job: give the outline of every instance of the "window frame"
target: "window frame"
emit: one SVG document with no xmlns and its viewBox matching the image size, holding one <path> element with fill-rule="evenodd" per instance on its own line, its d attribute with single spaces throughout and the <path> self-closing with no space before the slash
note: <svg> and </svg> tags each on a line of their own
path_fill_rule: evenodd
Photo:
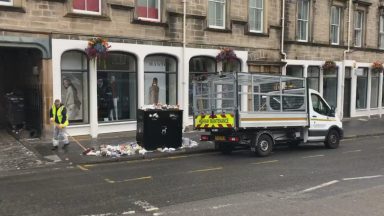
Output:
<svg viewBox="0 0 384 216">
<path fill-rule="evenodd" d="M 368 92 L 369 72 L 368 68 L 359 68 L 357 69 L 361 69 L 365 75 L 363 76 L 359 76 L 361 75 L 356 74 L 356 93 L 355 100 L 356 100 L 355 109 L 358 110 L 367 110 L 368 108 Z M 361 108 L 360 109 L 357 105 L 358 101 L 357 96 L 358 98 L 358 88 L 359 86 L 357 85 L 358 83 L 358 79 L 360 78 L 364 78 L 365 84 L 365 94 L 364 92 L 365 100 L 365 107 Z"/>
<path fill-rule="evenodd" d="M 332 7 L 331 5 L 330 28 L 330 40 L 332 45 L 340 45 L 340 41 L 341 27 L 341 18 L 342 12 L 341 7 L 334 5 Z M 334 26 L 335 27 L 337 28 L 337 38 L 335 43 L 333 40 L 333 36 L 332 31 Z M 338 23 L 333 23 L 333 12 L 336 11 L 337 11 L 338 17 Z"/>
<path fill-rule="evenodd" d="M 307 71 L 307 85 L 309 88 L 309 84 L 310 80 L 315 79 L 317 79 L 317 89 L 313 89 L 315 90 L 319 92 L 320 92 L 320 76 L 321 70 L 320 66 L 313 65 L 309 65 L 311 66 L 308 66 Z M 317 72 L 317 76 L 309 76 L 309 72 L 311 69 L 312 68 L 317 68 L 318 71 L 315 72 Z"/>
<path fill-rule="evenodd" d="M 102 0 L 98 0 L 99 2 L 99 10 L 98 12 L 86 10 L 75 9 L 73 3 L 74 5 L 74 1 L 76 0 L 73 0 L 72 3 L 72 11 L 75 13 L 83 14 L 94 15 L 100 15 L 102 14 L 102 10 L 101 5 Z M 85 1 L 86 4 L 87 2 L 87 0 L 83 0 Z"/>
<path fill-rule="evenodd" d="M 384 50 L 384 14 L 380 14 L 379 21 L 379 49 L 380 49 Z"/>
<path fill-rule="evenodd" d="M 259 1 L 257 0 L 249 0 L 248 14 L 248 22 L 251 23 L 251 18 L 250 16 L 251 12 L 249 11 L 253 10 L 257 11 L 261 11 L 260 29 L 252 29 L 252 27 L 253 26 L 249 25 L 249 31 L 255 33 L 263 33 L 264 31 L 264 20 L 265 8 L 265 4 L 264 0 L 260 0 L 262 4 L 261 8 L 257 8 L 257 6 L 253 7 L 251 5 L 251 1 Z M 258 17 L 255 17 L 255 24 L 256 22 L 256 18 Z"/>
<path fill-rule="evenodd" d="M 208 26 L 209 28 L 220 29 L 226 29 L 226 15 L 227 9 L 226 11 L 227 4 L 226 0 L 208 0 L 208 9 L 207 7 L 208 13 Z M 218 4 L 223 4 L 223 26 L 211 25 L 210 26 L 210 21 L 209 6 L 211 3 Z M 216 15 L 215 18 L 216 20 Z M 216 21 L 215 22 L 216 24 Z"/>
<path fill-rule="evenodd" d="M 299 0 L 297 4 L 297 18 L 296 22 L 297 28 L 296 37 L 297 35 L 297 41 L 302 42 L 308 42 L 309 40 L 309 31 L 310 13 L 310 0 Z M 303 6 L 306 1 L 307 3 L 307 15 L 306 19 L 303 19 L 299 18 L 299 13 L 300 5 Z M 306 30 L 305 35 L 305 39 L 300 38 L 301 33 L 299 28 L 300 24 L 299 26 L 300 21 L 301 23 L 305 23 Z"/>
<path fill-rule="evenodd" d="M 138 1 L 140 0 L 136 0 L 136 7 L 135 11 L 136 9 L 137 18 L 138 20 L 154 22 L 161 22 L 161 0 L 154 0 L 157 1 L 158 7 L 158 18 L 156 19 L 145 17 L 141 17 L 137 11 L 138 7 Z M 146 0 L 147 2 L 147 7 L 145 8 L 148 8 L 148 0 Z"/>
<path fill-rule="evenodd" d="M 363 35 L 364 30 L 364 26 L 365 14 L 363 10 L 355 10 L 354 19 L 354 47 L 362 47 L 364 39 L 364 33 Z M 357 33 L 355 32 L 359 32 L 360 33 L 360 37 L 359 44 L 355 43 L 357 42 Z M 357 25 L 357 21 L 358 21 L 362 24 L 361 25 L 360 27 L 355 26 Z M 361 14 L 361 16 L 358 18 L 362 18 L 359 20 L 358 19 L 357 15 Z"/>
</svg>

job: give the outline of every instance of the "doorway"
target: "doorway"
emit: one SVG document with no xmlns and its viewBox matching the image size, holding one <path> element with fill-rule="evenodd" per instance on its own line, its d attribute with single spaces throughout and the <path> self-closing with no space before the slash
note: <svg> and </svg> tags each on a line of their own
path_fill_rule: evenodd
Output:
<svg viewBox="0 0 384 216">
<path fill-rule="evenodd" d="M 345 68 L 345 72 L 344 89 L 344 93 L 343 110 L 343 116 L 344 118 L 348 118 L 350 117 L 351 99 L 351 68 Z"/>
<path fill-rule="evenodd" d="M 32 138 L 41 136 L 42 124 L 42 102 L 41 79 L 42 54 L 39 50 L 31 48 L 22 48 L 0 47 L 0 129 L 9 129 L 9 131 L 20 138 L 21 133 L 23 138 Z"/>
</svg>

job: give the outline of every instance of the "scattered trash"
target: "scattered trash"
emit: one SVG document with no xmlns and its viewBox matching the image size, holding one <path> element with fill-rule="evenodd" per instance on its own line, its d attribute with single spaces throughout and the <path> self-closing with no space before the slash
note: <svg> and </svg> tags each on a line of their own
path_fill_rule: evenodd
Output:
<svg viewBox="0 0 384 216">
<path fill-rule="evenodd" d="M 179 105 L 174 105 L 160 104 L 154 105 L 156 104 L 153 104 L 149 105 L 145 105 L 140 108 L 143 110 L 147 110 L 162 109 L 164 110 L 169 109 L 177 109 L 177 110 L 179 109 Z"/>
<path fill-rule="evenodd" d="M 130 142 L 132 143 L 127 143 L 115 145 L 101 145 L 100 144 L 99 149 L 89 148 L 85 151 L 84 150 L 83 155 L 92 156 L 99 156 L 117 158 L 124 156 L 129 156 L 137 154 L 144 155 L 148 152 L 152 152 L 143 148 L 135 142 Z M 188 138 L 182 138 L 182 142 L 183 142 L 181 147 L 177 149 L 173 148 L 158 148 L 157 151 L 161 152 L 165 152 L 169 153 L 174 152 L 180 149 L 190 148 L 194 148 L 198 146 L 198 143 Z"/>
</svg>

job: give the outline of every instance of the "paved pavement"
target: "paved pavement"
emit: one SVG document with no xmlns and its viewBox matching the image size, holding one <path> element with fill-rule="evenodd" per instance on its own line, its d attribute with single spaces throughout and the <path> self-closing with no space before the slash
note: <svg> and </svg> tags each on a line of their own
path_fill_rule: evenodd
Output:
<svg viewBox="0 0 384 216">
<path fill-rule="evenodd" d="M 52 152 L 50 140 L 41 140 L 37 139 L 16 141 L 4 131 L 0 131 L 0 171 L 5 171 L 21 169 L 25 169 L 48 166 L 54 164 L 68 165 L 79 164 L 102 163 L 106 162 L 130 160 L 149 159 L 153 158 L 173 156 L 183 154 L 193 154 L 214 151 L 214 145 L 210 142 L 199 142 L 200 132 L 196 132 L 184 133 L 183 136 L 200 143 L 197 148 L 181 149 L 171 153 L 151 152 L 144 155 L 137 154 L 132 156 L 125 156 L 118 158 L 108 157 L 86 156 L 82 155 L 83 149 L 70 137 L 71 143 L 69 147 L 65 149 L 58 148 L 60 150 Z M 384 118 L 374 117 L 369 118 L 365 117 L 347 119 L 343 120 L 344 134 L 346 139 L 365 136 L 378 135 L 384 135 Z M 102 144 L 109 144 L 114 145 L 135 142 L 135 133 L 130 132 L 124 133 L 117 133 L 102 135 L 97 139 L 92 140 L 87 135 L 74 138 L 86 148 L 97 148 Z"/>
</svg>

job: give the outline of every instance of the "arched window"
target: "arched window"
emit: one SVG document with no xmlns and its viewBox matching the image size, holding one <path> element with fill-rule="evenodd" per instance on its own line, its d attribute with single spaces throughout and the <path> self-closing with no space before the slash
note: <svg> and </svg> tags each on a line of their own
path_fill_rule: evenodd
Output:
<svg viewBox="0 0 384 216">
<path fill-rule="evenodd" d="M 211 57 L 203 56 L 198 56 L 190 59 L 189 64 L 189 81 L 190 79 L 189 86 L 189 115 L 193 115 L 193 80 L 200 80 L 205 79 L 206 76 L 210 74 L 216 74 L 217 72 L 217 66 L 215 58 Z"/>
<path fill-rule="evenodd" d="M 102 59 L 98 60 L 97 71 L 98 118 L 98 122 L 120 121 L 125 120 L 136 120 L 137 98 L 137 67 L 136 58 L 132 55 L 120 52 L 110 52 L 106 59 Z"/>
<path fill-rule="evenodd" d="M 88 96 L 89 98 L 88 71 L 88 61 L 84 52 L 78 51 L 72 51 L 68 51 L 63 54 L 61 60 L 61 72 L 62 88 L 61 95 L 62 103 L 66 106 L 68 114 L 68 118 L 71 123 L 77 122 L 78 123 L 89 123 L 89 103 Z"/>
<path fill-rule="evenodd" d="M 169 104 L 176 105 L 177 101 L 177 61 L 174 57 L 166 55 L 151 55 L 146 57 L 144 62 L 145 80 L 144 86 L 145 100 L 145 104 Z"/>
</svg>

